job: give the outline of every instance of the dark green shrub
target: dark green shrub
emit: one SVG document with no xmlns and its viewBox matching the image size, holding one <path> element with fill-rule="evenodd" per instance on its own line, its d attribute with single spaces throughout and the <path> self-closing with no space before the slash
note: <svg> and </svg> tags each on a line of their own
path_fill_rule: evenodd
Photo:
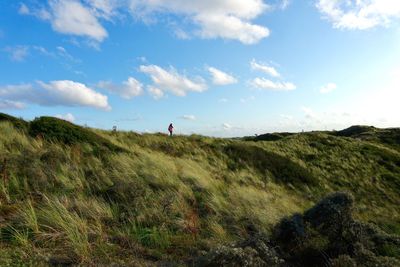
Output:
<svg viewBox="0 0 400 267">
<path fill-rule="evenodd" d="M 49 141 L 62 143 L 68 145 L 83 143 L 87 143 L 95 147 L 100 148 L 105 148 L 111 151 L 118 152 L 124 151 L 123 149 L 113 144 L 109 141 L 89 130 L 79 126 L 63 120 L 51 117 L 40 117 L 31 122 L 29 132 L 30 135 L 34 137 L 40 137 L 45 139 Z"/>
<path fill-rule="evenodd" d="M 335 132 L 336 135 L 338 136 L 351 137 L 355 137 L 361 134 L 368 132 L 372 132 L 377 129 L 376 128 L 371 126 L 365 126 L 355 125 L 357 126 L 352 126 L 343 130 Z"/>
<path fill-rule="evenodd" d="M 381 142 L 385 144 L 397 146 L 400 146 L 400 128 L 394 128 L 392 129 L 386 129 L 379 132 L 378 137 Z"/>
<path fill-rule="evenodd" d="M 263 174 L 271 173 L 278 182 L 297 184 L 295 185 L 308 184 L 315 185 L 317 182 L 316 178 L 305 168 L 287 158 L 272 152 L 267 151 L 259 147 L 243 144 L 232 144 L 225 147 L 225 152 L 230 159 L 230 167 L 233 169 L 237 168 L 238 169 L 242 168 L 247 165 L 254 168 Z"/>
<path fill-rule="evenodd" d="M 14 127 L 25 132 L 27 131 L 29 126 L 29 122 L 27 122 L 23 120 L 9 115 L 4 113 L 0 113 L 0 122 L 6 121 L 11 123 Z"/>
<path fill-rule="evenodd" d="M 281 133 L 269 133 L 255 136 L 251 136 L 245 137 L 242 139 L 245 141 L 277 141 L 289 136 L 294 135 L 294 133 L 290 133 L 285 132 Z"/>
<path fill-rule="evenodd" d="M 330 195 L 325 198 L 318 203 L 313 207 L 304 213 L 304 219 L 308 222 L 310 222 L 313 227 L 323 228 L 334 232 L 340 230 L 336 228 L 342 227 L 341 223 L 349 222 L 352 218 L 352 210 L 354 203 L 354 198 L 351 194 L 342 192 L 338 192 Z"/>
</svg>

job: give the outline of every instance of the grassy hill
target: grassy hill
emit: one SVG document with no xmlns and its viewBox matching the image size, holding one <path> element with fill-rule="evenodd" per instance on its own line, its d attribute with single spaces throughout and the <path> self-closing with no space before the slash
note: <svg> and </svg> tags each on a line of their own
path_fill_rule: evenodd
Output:
<svg viewBox="0 0 400 267">
<path fill-rule="evenodd" d="M 84 128 L 55 118 L 41 117 L 29 123 L 0 113 L 0 256 L 0 266 L 96 265 L 133 266 L 219 266 L 224 262 L 229 266 L 319 266 L 369 266 L 397 266 L 400 252 L 400 129 L 381 129 L 359 126 L 336 132 L 286 133 L 239 139 L 221 139 L 194 135 L 169 137 L 163 134 L 139 134 L 132 132 L 113 132 Z M 268 253 L 260 253 L 259 244 L 269 248 Z M 274 254 L 279 260 L 266 263 Z M 335 191 L 348 191 L 328 196 Z"/>
</svg>

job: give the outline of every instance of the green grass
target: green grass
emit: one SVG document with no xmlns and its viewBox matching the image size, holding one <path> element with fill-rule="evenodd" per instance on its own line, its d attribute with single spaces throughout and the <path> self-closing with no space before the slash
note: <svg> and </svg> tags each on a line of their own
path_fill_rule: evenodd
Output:
<svg viewBox="0 0 400 267">
<path fill-rule="evenodd" d="M 253 227 L 267 233 L 284 217 L 303 212 L 328 193 L 340 190 L 350 191 L 355 197 L 355 218 L 380 226 L 387 233 L 400 234 L 400 201 L 399 197 L 400 157 L 395 130 L 382 130 L 373 128 L 376 137 L 360 138 L 359 134 L 339 137 L 337 133 L 323 132 L 267 135 L 263 138 L 226 139 L 197 136 L 168 136 L 161 134 L 139 134 L 131 132 L 113 132 L 84 128 L 55 118 L 43 117 L 28 123 L 12 117 L 1 116 L 0 130 L 0 253 L 8 254 L 14 248 L 22 252 L 14 261 L 16 267 L 21 259 L 46 265 L 52 257 L 61 256 L 83 265 L 154 265 L 165 262 L 180 264 L 217 246 L 247 237 L 249 228 Z M 398 247 L 382 246 L 382 254 L 390 256 L 397 252 Z M 13 264 L 12 256 L 7 258 L 7 264 Z M 314 243 L 323 245 L 324 241 L 316 239 Z"/>
</svg>

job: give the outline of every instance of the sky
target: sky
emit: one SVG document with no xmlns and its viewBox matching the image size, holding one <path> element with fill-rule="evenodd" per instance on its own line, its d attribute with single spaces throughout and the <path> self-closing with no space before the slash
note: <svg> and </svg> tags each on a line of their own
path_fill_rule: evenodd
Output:
<svg viewBox="0 0 400 267">
<path fill-rule="evenodd" d="M 396 0 L 72 0 L 0 0 L 0 111 L 29 120 L 42 116 L 55 116 L 78 124 L 97 128 L 126 130 L 140 132 L 166 132 L 169 123 L 173 123 L 177 134 L 197 134 L 226 137 L 288 131 L 337 130 L 354 125 L 371 125 L 379 127 L 400 127 L 400 1 Z"/>
</svg>

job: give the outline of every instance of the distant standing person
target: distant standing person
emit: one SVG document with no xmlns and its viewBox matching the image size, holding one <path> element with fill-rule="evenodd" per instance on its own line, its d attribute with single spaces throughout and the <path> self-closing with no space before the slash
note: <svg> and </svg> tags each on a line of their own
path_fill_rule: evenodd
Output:
<svg viewBox="0 0 400 267">
<path fill-rule="evenodd" d="M 172 136 L 174 127 L 173 126 L 171 122 L 168 128 L 168 130 L 170 134 L 170 136 Z"/>
</svg>

